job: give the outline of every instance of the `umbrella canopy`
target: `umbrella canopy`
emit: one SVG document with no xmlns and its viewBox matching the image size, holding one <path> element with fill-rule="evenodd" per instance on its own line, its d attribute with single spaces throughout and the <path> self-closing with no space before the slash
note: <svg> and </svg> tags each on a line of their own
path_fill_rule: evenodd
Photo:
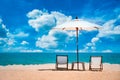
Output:
<svg viewBox="0 0 120 80">
<path fill-rule="evenodd" d="M 89 31 L 99 29 L 100 26 L 96 24 L 88 22 L 89 21 L 85 21 L 81 19 L 76 19 L 69 21 L 62 24 L 54 28 L 60 29 L 71 30 L 76 30 L 77 27 L 78 29 L 79 30 L 85 30 Z"/>
<path fill-rule="evenodd" d="M 88 22 L 89 21 L 85 21 L 77 18 L 76 19 L 66 22 L 56 27 L 55 28 L 55 29 L 64 30 L 75 30 L 76 32 L 76 50 L 77 56 L 76 54 L 77 58 L 77 68 L 79 71 L 79 53 L 78 50 L 79 52 L 78 47 L 78 31 L 81 30 L 88 30 L 86 31 L 96 30 L 100 29 L 100 26 L 96 24 Z"/>
</svg>

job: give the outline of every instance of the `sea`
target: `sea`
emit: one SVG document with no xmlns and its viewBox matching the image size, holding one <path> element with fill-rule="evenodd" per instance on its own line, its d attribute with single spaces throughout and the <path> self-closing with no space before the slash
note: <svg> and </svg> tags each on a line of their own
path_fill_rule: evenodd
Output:
<svg viewBox="0 0 120 80">
<path fill-rule="evenodd" d="M 45 64 L 49 64 L 54 63 L 55 65 L 56 61 L 56 55 L 68 55 L 68 62 L 71 63 L 76 61 L 76 53 L 0 53 L 0 66 L 13 65 L 22 65 L 20 64 L 25 65 L 34 65 Z M 102 59 L 103 63 L 118 64 L 120 64 L 120 53 L 79 53 L 79 60 L 80 62 L 84 62 L 89 63 L 90 57 L 91 56 L 102 56 Z"/>
</svg>

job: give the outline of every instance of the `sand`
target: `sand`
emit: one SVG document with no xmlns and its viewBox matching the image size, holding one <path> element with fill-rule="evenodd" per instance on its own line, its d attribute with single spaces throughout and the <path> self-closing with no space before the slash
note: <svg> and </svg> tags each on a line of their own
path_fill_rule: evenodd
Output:
<svg viewBox="0 0 120 80">
<path fill-rule="evenodd" d="M 70 71 L 72 70 L 66 71 L 61 71 L 53 70 L 51 69 L 55 69 L 55 64 L 51 64 L 37 65 L 12 65 L 4 66 L 0 66 L 0 80 L 120 80 L 120 64 L 110 64 L 106 63 L 102 66 L 104 66 L 104 68 L 102 72 L 96 71 L 89 71 L 88 68 L 88 63 L 85 64 L 86 68 L 85 66 L 86 71 Z M 69 69 L 71 68 L 71 64 L 69 64 Z"/>
</svg>

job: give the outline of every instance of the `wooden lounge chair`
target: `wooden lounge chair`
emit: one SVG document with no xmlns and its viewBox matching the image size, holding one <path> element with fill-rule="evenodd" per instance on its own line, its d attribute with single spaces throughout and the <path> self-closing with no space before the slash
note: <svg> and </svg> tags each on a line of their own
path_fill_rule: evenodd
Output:
<svg viewBox="0 0 120 80">
<path fill-rule="evenodd" d="M 66 55 L 56 55 L 56 69 L 59 70 L 68 70 L 68 56 Z"/>
<path fill-rule="evenodd" d="M 89 70 L 94 71 L 102 71 L 103 70 L 102 57 L 103 56 L 92 56 L 90 57 Z"/>
</svg>

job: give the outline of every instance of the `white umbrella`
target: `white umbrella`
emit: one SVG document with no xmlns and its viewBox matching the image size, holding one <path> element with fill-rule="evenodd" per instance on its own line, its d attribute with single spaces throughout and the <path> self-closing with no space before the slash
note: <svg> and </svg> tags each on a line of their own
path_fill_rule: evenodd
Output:
<svg viewBox="0 0 120 80">
<path fill-rule="evenodd" d="M 55 28 L 55 29 L 66 30 L 75 30 L 76 32 L 76 44 L 77 50 L 76 48 L 77 54 L 77 68 L 79 71 L 79 61 L 78 48 L 78 31 L 81 30 L 85 30 L 89 31 L 93 30 L 97 30 L 101 27 L 99 25 L 92 23 L 79 19 L 76 17 L 76 19 L 66 22 L 56 27 Z"/>
</svg>

